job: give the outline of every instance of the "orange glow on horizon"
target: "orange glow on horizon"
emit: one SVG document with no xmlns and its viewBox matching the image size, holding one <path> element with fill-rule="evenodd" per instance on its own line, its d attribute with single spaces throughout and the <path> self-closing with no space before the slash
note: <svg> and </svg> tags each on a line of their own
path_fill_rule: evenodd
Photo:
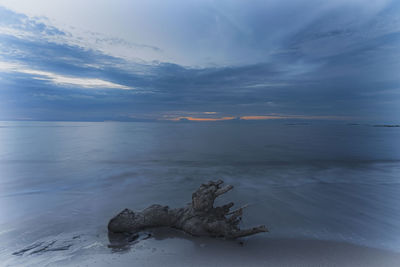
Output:
<svg viewBox="0 0 400 267">
<path fill-rule="evenodd" d="M 236 118 L 234 117 L 229 117 L 211 118 L 200 118 L 196 117 L 182 116 L 184 117 L 180 117 L 168 119 L 168 120 L 177 121 L 183 120 L 194 121 L 221 121 L 232 120 Z"/>
</svg>

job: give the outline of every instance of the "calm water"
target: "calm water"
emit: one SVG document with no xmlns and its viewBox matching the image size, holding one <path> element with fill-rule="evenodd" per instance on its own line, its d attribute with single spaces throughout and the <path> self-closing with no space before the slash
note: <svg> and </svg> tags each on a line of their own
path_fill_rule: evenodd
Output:
<svg viewBox="0 0 400 267">
<path fill-rule="evenodd" d="M 55 122 L 0 122 L 0 261 L 11 264 L 19 257 L 11 254 L 38 241 L 79 239 L 80 245 L 67 246 L 61 255 L 71 257 L 77 254 L 103 250 L 106 254 L 108 241 L 106 227 L 108 220 L 123 208 L 141 209 L 153 203 L 159 203 L 177 207 L 190 201 L 192 191 L 201 183 L 218 177 L 235 186 L 235 190 L 223 197 L 220 203 L 232 200 L 238 205 L 249 203 L 242 225 L 266 224 L 272 232 L 252 238 L 303 238 L 335 240 L 400 251 L 400 128 L 340 125 L 293 125 L 239 122 L 233 123 L 119 123 Z M 34 262 L 36 255 L 31 255 L 30 261 Z"/>
</svg>

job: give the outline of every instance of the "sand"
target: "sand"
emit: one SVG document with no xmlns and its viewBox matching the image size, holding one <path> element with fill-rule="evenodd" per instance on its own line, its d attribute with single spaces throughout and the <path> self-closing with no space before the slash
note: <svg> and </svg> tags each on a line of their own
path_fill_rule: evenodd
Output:
<svg viewBox="0 0 400 267">
<path fill-rule="evenodd" d="M 71 262 L 59 262 L 60 265 L 71 266 L 181 266 L 391 266 L 396 267 L 400 266 L 400 255 L 392 252 L 347 244 L 324 241 L 296 240 L 271 240 L 263 244 L 263 247 L 255 247 L 252 245 L 245 245 L 242 247 L 236 244 L 209 244 L 205 243 L 197 246 L 186 242 L 182 240 L 177 239 L 162 242 L 155 244 L 150 241 L 145 241 L 138 248 L 125 253 L 117 253 L 106 255 L 94 255 L 87 258 L 75 259 Z"/>
<path fill-rule="evenodd" d="M 90 253 L 75 253 L 67 257 L 56 257 L 64 252 L 50 252 L 36 258 L 32 256 L 31 260 L 23 262 L 30 262 L 31 266 L 67 266 L 139 266 L 143 267 L 152 266 L 261 266 L 389 266 L 400 267 L 400 253 L 350 244 L 331 241 L 288 239 L 270 239 L 267 235 L 245 239 L 242 245 L 239 241 L 231 241 L 206 238 L 193 238 L 181 233 L 161 230 L 153 232 L 153 237 L 131 245 L 122 250 L 113 251 L 109 248 L 92 249 Z M 46 256 L 46 260 L 40 260 L 37 258 Z M 25 263 L 21 262 L 21 267 Z"/>
</svg>

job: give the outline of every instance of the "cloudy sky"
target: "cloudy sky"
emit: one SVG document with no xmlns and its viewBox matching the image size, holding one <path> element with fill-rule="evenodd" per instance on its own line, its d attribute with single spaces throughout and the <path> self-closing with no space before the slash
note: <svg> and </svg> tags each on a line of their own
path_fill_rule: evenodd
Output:
<svg viewBox="0 0 400 267">
<path fill-rule="evenodd" d="M 81 120 L 85 121 L 122 120 L 228 120 L 237 118 L 246 119 L 304 119 L 400 123 L 400 1 L 378 0 L 289 0 L 168 0 L 129 1 L 125 0 L 0 0 L 0 120 Z"/>
</svg>

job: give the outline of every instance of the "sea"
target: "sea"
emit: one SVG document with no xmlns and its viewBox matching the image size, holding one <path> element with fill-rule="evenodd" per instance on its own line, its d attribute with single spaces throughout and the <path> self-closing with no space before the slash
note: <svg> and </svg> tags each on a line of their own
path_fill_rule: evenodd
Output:
<svg viewBox="0 0 400 267">
<path fill-rule="evenodd" d="M 0 260 L 5 266 L 24 265 L 44 265 L 82 255 L 114 252 L 107 233 L 107 222 L 124 208 L 140 210 L 152 204 L 168 205 L 173 208 L 183 206 L 191 201 L 191 194 L 201 184 L 207 181 L 221 179 L 227 184 L 233 185 L 234 189 L 217 200 L 217 205 L 233 201 L 236 206 L 248 205 L 244 212 L 241 226 L 245 228 L 262 224 L 267 226 L 269 233 L 253 236 L 247 239 L 309 239 L 337 241 L 400 252 L 400 127 L 376 127 L 366 124 L 272 121 L 190 122 L 0 122 Z"/>
</svg>

